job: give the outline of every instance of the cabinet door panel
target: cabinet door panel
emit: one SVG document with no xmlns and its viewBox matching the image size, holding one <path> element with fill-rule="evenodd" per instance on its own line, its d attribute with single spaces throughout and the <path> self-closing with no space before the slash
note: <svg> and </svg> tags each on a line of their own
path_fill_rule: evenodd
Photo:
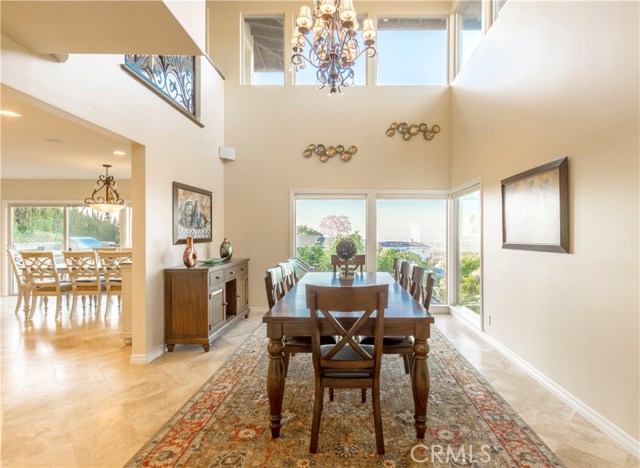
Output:
<svg viewBox="0 0 640 468">
<path fill-rule="evenodd" d="M 225 289 L 223 285 L 222 285 L 209 289 L 209 334 L 211 334 L 214 327 L 224 320 L 224 312 L 225 302 L 224 293 Z"/>
<path fill-rule="evenodd" d="M 245 309 L 248 304 L 248 297 L 247 293 L 248 287 L 247 276 L 236 280 L 237 282 L 237 286 L 236 290 L 237 296 L 237 311 L 240 312 Z"/>
</svg>

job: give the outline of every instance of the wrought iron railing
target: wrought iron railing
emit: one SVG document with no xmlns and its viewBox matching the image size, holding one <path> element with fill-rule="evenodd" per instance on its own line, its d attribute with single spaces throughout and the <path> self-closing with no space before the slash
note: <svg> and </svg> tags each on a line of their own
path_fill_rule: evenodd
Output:
<svg viewBox="0 0 640 468">
<path fill-rule="evenodd" d="M 156 90 L 192 115 L 196 117 L 195 90 L 196 79 L 195 68 L 195 56 L 163 55 L 125 55 L 125 66 L 141 78 Z"/>
</svg>

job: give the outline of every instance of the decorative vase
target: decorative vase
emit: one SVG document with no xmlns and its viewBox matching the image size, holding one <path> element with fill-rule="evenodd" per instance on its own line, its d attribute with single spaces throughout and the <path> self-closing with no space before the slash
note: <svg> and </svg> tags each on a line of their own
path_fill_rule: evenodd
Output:
<svg viewBox="0 0 640 468">
<path fill-rule="evenodd" d="M 193 237 L 189 235 L 186 239 L 186 246 L 185 250 L 183 254 L 183 261 L 186 267 L 192 268 L 196 265 L 197 261 L 197 253 L 195 248 L 193 244 Z"/>
<path fill-rule="evenodd" d="M 354 276 L 352 275 L 350 276 L 339 276 L 339 278 L 338 279 L 341 286 L 353 286 L 354 280 Z"/>
<path fill-rule="evenodd" d="M 232 256 L 232 247 L 230 243 L 227 239 L 226 236 L 220 246 L 220 255 L 221 259 L 230 260 Z"/>
</svg>

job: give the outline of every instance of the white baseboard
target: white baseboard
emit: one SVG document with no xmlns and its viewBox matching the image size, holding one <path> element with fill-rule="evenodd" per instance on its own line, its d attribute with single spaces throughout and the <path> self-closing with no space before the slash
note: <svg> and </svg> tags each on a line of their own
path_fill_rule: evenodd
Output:
<svg viewBox="0 0 640 468">
<path fill-rule="evenodd" d="M 447 314 L 451 313 L 450 307 L 447 305 L 440 305 L 434 304 L 432 303 L 429 308 L 429 312 L 433 315 L 440 314 Z"/>
<path fill-rule="evenodd" d="M 628 451 L 635 457 L 639 457 L 640 453 L 640 442 L 600 414 L 531 365 L 493 338 L 475 327 L 470 327 L 481 337 L 496 350 L 510 360 L 531 377 L 579 413 L 604 433 L 610 437 Z"/>
<path fill-rule="evenodd" d="M 130 358 L 130 364 L 147 364 L 151 362 L 163 354 L 164 354 L 164 345 L 161 345 L 150 353 L 144 354 L 132 354 Z"/>
</svg>

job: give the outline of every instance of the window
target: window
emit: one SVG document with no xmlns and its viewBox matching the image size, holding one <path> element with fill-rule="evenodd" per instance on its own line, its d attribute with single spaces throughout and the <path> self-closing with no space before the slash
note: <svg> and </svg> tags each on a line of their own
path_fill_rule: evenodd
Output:
<svg viewBox="0 0 640 468">
<path fill-rule="evenodd" d="M 275 17 L 245 17 L 243 32 L 243 85 L 284 85 L 284 16 Z"/>
<path fill-rule="evenodd" d="M 364 254 L 366 246 L 366 199 L 362 196 L 345 197 L 337 196 L 333 198 L 329 196 L 314 197 L 297 194 L 295 200 L 295 255 L 315 267 L 316 271 L 332 271 L 331 254 L 335 254 L 335 242 L 341 236 L 354 235 L 358 248 L 358 254 Z"/>
<path fill-rule="evenodd" d="M 378 54 L 377 85 L 447 85 L 447 57 L 448 53 L 447 32 L 447 20 L 443 18 L 380 18 L 377 25 L 378 31 L 377 50 Z"/>
<path fill-rule="evenodd" d="M 480 283 L 481 279 L 480 256 L 481 209 L 480 200 L 480 193 L 477 189 L 455 198 L 456 228 L 456 305 L 464 307 L 479 315 L 481 311 L 481 294 Z"/>
<path fill-rule="evenodd" d="M 352 235 L 356 237 L 359 254 L 365 254 L 367 260 L 366 271 L 376 271 L 393 272 L 393 258 L 402 257 L 434 271 L 435 283 L 432 303 L 445 305 L 449 303 L 447 282 L 448 268 L 448 222 L 449 198 L 447 193 L 428 193 L 400 194 L 389 192 L 367 191 L 363 193 L 325 194 L 297 192 L 292 194 L 294 255 L 315 267 L 317 271 L 331 271 L 330 257 L 335 251 L 335 241 L 340 236 Z"/>
<path fill-rule="evenodd" d="M 64 250 L 65 223 L 65 215 L 63 207 L 55 206 L 23 206 L 23 207 L 11 207 L 11 242 L 12 248 L 19 250 L 45 250 L 60 251 Z"/>
<path fill-rule="evenodd" d="M 69 250 L 89 250 L 94 248 L 107 247 L 116 247 L 120 245 L 120 216 L 121 212 L 112 213 L 109 220 L 103 215 L 93 210 L 82 207 L 69 207 Z"/>
<path fill-rule="evenodd" d="M 316 76 L 317 68 L 316 68 L 304 60 L 304 68 L 298 68 L 295 72 L 295 76 L 294 81 L 295 85 L 316 85 Z M 366 85 L 367 65 L 367 54 L 365 51 L 358 59 L 352 67 L 354 74 L 354 84 L 357 86 L 362 86 Z M 365 47 L 361 35 L 361 25 L 356 34 L 360 52 L 363 51 Z M 306 53 L 305 57 L 309 58 L 308 54 L 310 49 L 308 43 L 304 49 Z M 357 22 L 362 25 L 364 21 L 365 17 L 358 17 Z"/>
<path fill-rule="evenodd" d="M 473 52 L 481 40 L 482 32 L 482 2 L 479 0 L 463 0 L 458 10 L 457 15 L 458 44 L 457 57 L 457 72 L 461 70 L 464 64 Z"/>
<path fill-rule="evenodd" d="M 507 0 L 493 0 L 493 21 L 495 21 L 499 15 L 499 14 L 504 6 L 506 4 Z"/>
<path fill-rule="evenodd" d="M 432 303 L 447 303 L 446 273 L 447 245 L 447 199 L 411 199 L 378 199 L 376 208 L 377 230 L 377 263 L 378 271 L 393 272 L 393 261 L 395 257 L 402 257 L 428 269 L 434 273 L 435 279 Z"/>
<path fill-rule="evenodd" d="M 131 218 L 130 214 L 131 208 L 127 207 L 120 212 L 112 213 L 110 218 L 87 207 L 66 205 L 46 206 L 40 205 L 10 205 L 11 237 L 9 241 L 12 249 L 21 250 L 53 250 L 61 264 L 63 262 L 61 252 L 65 250 L 90 250 L 95 248 L 120 246 L 125 247 L 131 247 Z M 16 292 L 12 283 L 10 292 Z"/>
</svg>

